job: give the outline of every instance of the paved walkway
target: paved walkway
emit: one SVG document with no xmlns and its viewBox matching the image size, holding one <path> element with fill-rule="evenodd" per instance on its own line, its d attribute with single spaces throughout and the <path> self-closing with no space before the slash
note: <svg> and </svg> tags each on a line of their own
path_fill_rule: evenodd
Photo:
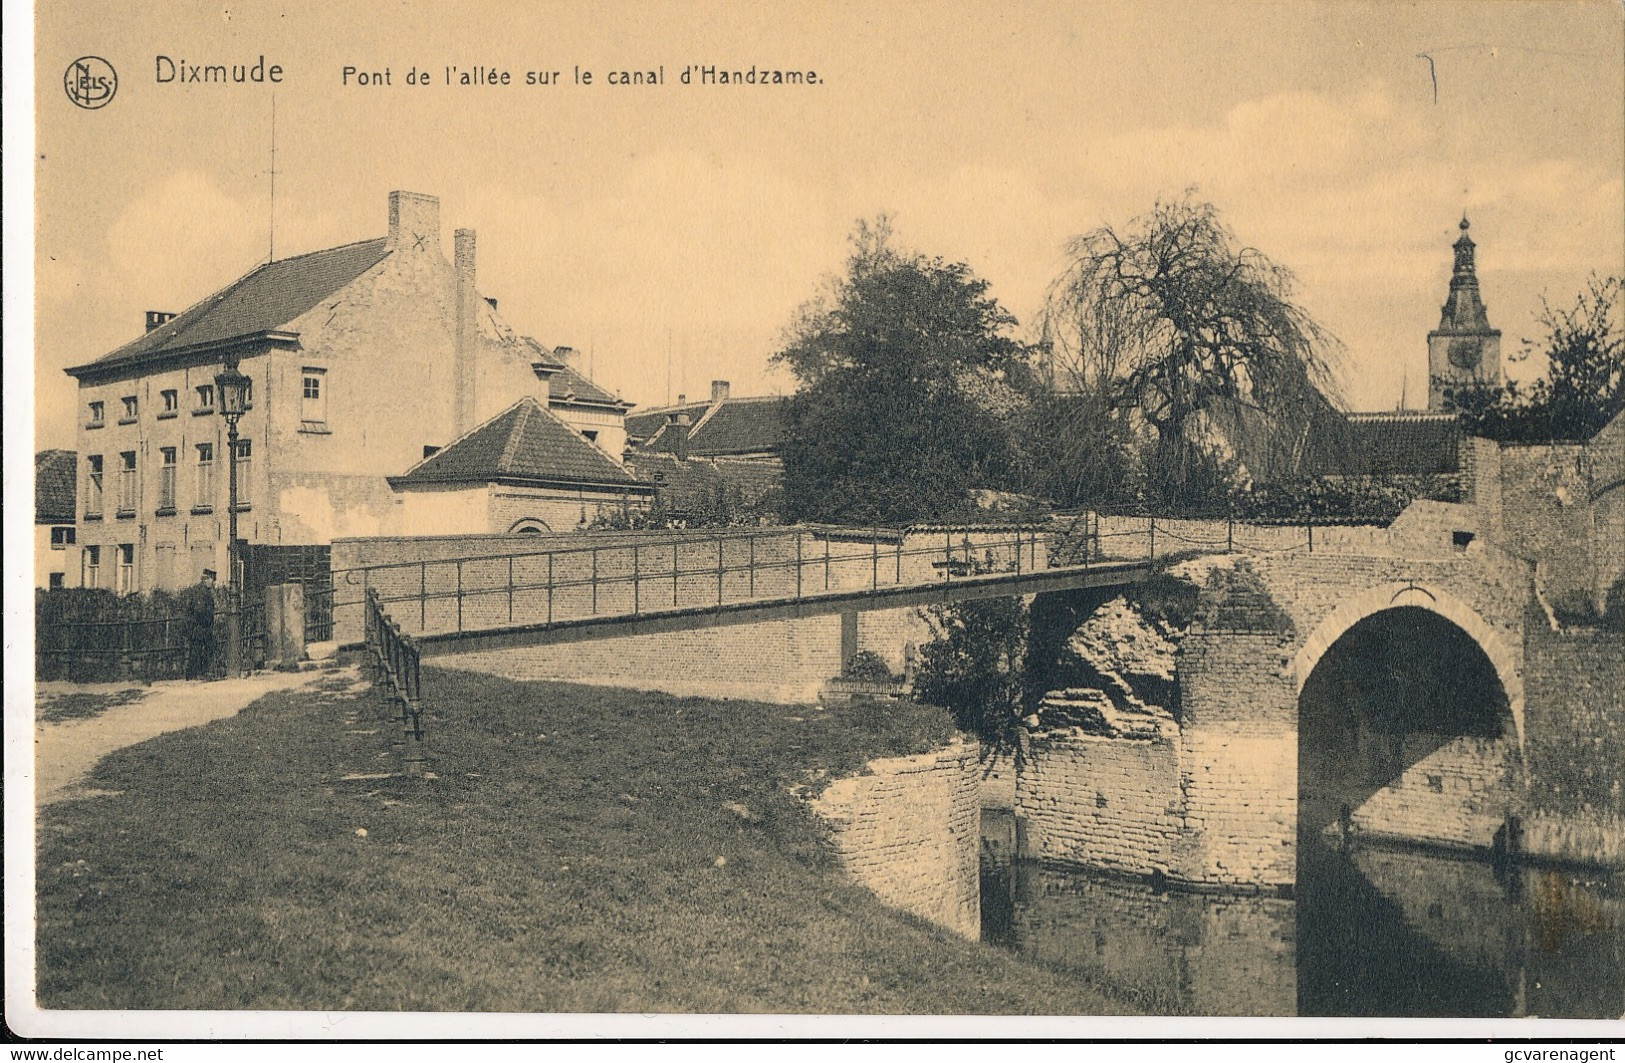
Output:
<svg viewBox="0 0 1625 1063">
<path fill-rule="evenodd" d="M 54 723 L 35 722 L 35 799 L 37 807 L 91 793 L 80 785 L 97 763 L 109 753 L 167 732 L 187 728 L 234 715 L 250 703 L 271 692 L 313 684 L 332 673 L 313 671 L 297 673 L 267 672 L 240 679 L 209 681 L 157 681 L 146 687 L 130 683 L 76 684 L 53 682 L 36 684 L 36 705 L 67 694 L 114 694 L 134 688 L 145 693 L 141 699 L 113 707 L 95 717 Z"/>
</svg>

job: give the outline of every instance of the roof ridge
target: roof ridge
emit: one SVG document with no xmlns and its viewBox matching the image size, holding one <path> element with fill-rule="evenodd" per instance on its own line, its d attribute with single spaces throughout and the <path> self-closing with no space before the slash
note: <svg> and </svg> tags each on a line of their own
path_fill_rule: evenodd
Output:
<svg viewBox="0 0 1625 1063">
<path fill-rule="evenodd" d="M 535 398 L 527 395 L 517 401 L 511 409 L 518 409 L 518 416 L 510 429 L 497 465 L 498 474 L 506 471 L 513 463 L 519 445 L 525 433 L 532 410 L 541 408 Z"/>
<path fill-rule="evenodd" d="M 271 265 L 294 261 L 315 255 L 344 250 L 375 242 L 387 242 L 388 235 L 353 241 L 325 248 L 320 248 L 294 255 L 287 256 L 281 259 L 269 259 L 259 265 L 256 269 Z"/>
</svg>

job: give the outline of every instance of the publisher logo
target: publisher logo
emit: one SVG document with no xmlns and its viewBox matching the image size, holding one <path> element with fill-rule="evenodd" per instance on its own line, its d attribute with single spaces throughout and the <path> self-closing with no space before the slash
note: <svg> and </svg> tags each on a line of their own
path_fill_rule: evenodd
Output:
<svg viewBox="0 0 1625 1063">
<path fill-rule="evenodd" d="M 109 103 L 117 91 L 118 79 L 116 72 L 109 62 L 97 56 L 84 56 L 71 62 L 64 73 L 64 88 L 69 99 L 77 106 L 87 109 L 99 109 Z"/>
</svg>

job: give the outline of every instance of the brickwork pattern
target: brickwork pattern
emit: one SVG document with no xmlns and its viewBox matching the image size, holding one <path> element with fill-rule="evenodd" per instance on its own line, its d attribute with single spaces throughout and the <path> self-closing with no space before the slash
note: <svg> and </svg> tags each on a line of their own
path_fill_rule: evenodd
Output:
<svg viewBox="0 0 1625 1063">
<path fill-rule="evenodd" d="M 1509 725 L 1504 736 L 1497 738 L 1454 737 L 1426 754 L 1405 756 L 1411 767 L 1353 811 L 1352 823 L 1357 834 L 1456 849 L 1490 851 L 1496 833 L 1517 806 L 1522 786 L 1515 738 Z M 1428 736 L 1410 736 L 1414 742 Z"/>
<path fill-rule="evenodd" d="M 682 696 L 730 697 L 784 704 L 814 704 L 824 680 L 841 672 L 839 617 L 834 615 L 677 632 L 633 635 L 610 639 L 437 657 L 436 665 L 486 672 L 518 680 L 551 679 L 670 693 Z"/>
<path fill-rule="evenodd" d="M 1037 734 L 1016 783 L 1015 804 L 1017 815 L 1025 820 L 1030 855 L 1044 861 L 1144 875 L 1156 872 L 1179 878 L 1179 856 L 1185 823 L 1179 748 L 1174 742 L 1105 737 L 1068 730 Z"/>
<path fill-rule="evenodd" d="M 848 872 L 884 902 L 975 940 L 980 934 L 980 894 L 979 861 L 980 816 L 978 746 L 973 740 L 960 739 L 939 751 L 906 758 L 888 758 L 869 762 L 867 774 L 835 780 L 811 804 L 832 829 L 835 845 Z"/>
<path fill-rule="evenodd" d="M 1525 661 L 1530 739 L 1527 750 L 1530 778 L 1525 826 L 1525 846 L 1530 852 L 1547 857 L 1625 867 L 1625 642 L 1616 631 L 1555 631 L 1531 619 Z"/>
</svg>

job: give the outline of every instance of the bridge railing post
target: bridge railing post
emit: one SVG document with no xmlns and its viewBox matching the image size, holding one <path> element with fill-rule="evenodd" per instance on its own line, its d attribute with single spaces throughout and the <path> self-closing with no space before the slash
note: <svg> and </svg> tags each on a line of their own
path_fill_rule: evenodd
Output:
<svg viewBox="0 0 1625 1063">
<path fill-rule="evenodd" d="M 420 631 L 426 630 L 426 574 L 427 562 L 423 560 L 420 564 Z"/>
<path fill-rule="evenodd" d="M 717 555 L 717 606 L 719 610 L 724 601 L 724 538 L 719 534 L 716 539 Z"/>
<path fill-rule="evenodd" d="M 1154 514 L 1149 519 L 1149 544 L 1148 561 L 1154 561 L 1155 555 L 1156 533 L 1156 526 Z"/>
<path fill-rule="evenodd" d="M 511 626 L 513 620 L 514 584 L 514 559 L 511 554 L 507 560 L 507 601 L 508 621 Z"/>
<path fill-rule="evenodd" d="M 1233 513 L 1227 515 L 1227 541 L 1226 552 L 1230 553 L 1234 552 L 1234 518 Z"/>
<path fill-rule="evenodd" d="M 634 542 L 632 553 L 633 564 L 632 569 L 633 615 L 637 615 L 640 611 L 640 569 L 638 544 Z"/>
<path fill-rule="evenodd" d="M 672 605 L 675 610 L 679 603 L 679 543 L 674 539 L 672 543 Z"/>
<path fill-rule="evenodd" d="M 795 597 L 798 601 L 802 595 L 803 573 L 803 544 L 802 535 L 799 529 L 795 532 L 796 550 L 796 580 Z"/>
<path fill-rule="evenodd" d="M 1306 522 L 1308 546 L 1308 552 L 1313 554 L 1314 548 L 1314 533 L 1313 514 L 1306 515 Z"/>
<path fill-rule="evenodd" d="M 878 527 L 872 525 L 871 532 L 872 554 L 872 578 L 871 589 L 872 593 L 878 589 Z"/>
<path fill-rule="evenodd" d="M 598 590 L 599 550 L 595 546 L 591 551 L 591 612 L 595 617 L 598 613 Z"/>
<path fill-rule="evenodd" d="M 945 530 L 944 534 L 945 538 L 945 543 L 944 564 L 943 566 L 946 582 L 952 583 L 952 571 L 953 567 L 951 530 Z"/>
<path fill-rule="evenodd" d="M 904 531 L 900 531 L 896 544 L 896 570 L 895 583 L 900 586 L 902 583 L 902 564 L 904 541 L 906 534 Z"/>
<path fill-rule="evenodd" d="M 755 554 L 756 536 L 753 532 L 747 537 L 748 549 L 747 569 L 748 573 L 748 597 L 754 599 L 755 593 L 754 589 L 755 577 Z"/>
<path fill-rule="evenodd" d="M 824 589 L 829 591 L 830 583 L 830 571 L 831 567 L 830 546 L 830 540 L 827 533 L 824 539 L 823 577 L 824 579 Z"/>
<path fill-rule="evenodd" d="M 456 591 L 457 613 L 457 629 L 460 633 L 463 629 L 463 560 L 458 560 L 456 564 Z"/>
<path fill-rule="evenodd" d="M 548 556 L 547 597 L 547 622 L 551 627 L 554 617 L 554 561 L 555 555 L 549 551 Z"/>
</svg>

